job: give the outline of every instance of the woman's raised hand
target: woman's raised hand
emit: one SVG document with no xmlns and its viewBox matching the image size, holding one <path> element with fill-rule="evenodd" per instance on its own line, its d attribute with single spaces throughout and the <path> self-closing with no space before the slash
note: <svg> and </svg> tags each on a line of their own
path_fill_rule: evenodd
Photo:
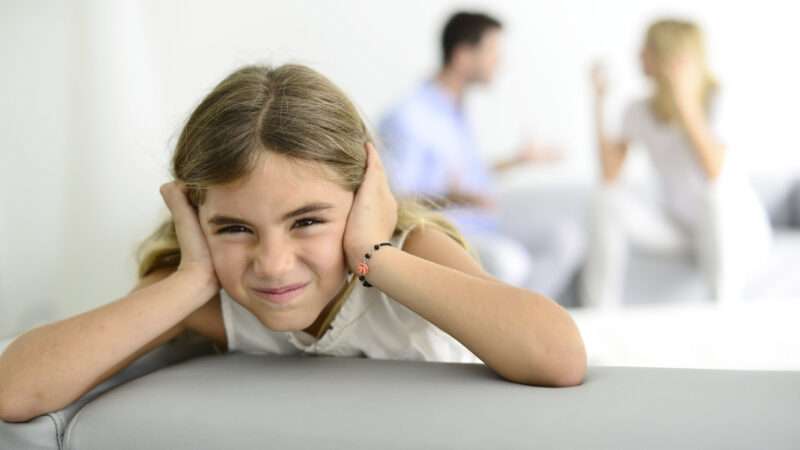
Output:
<svg viewBox="0 0 800 450">
<path fill-rule="evenodd" d="M 607 91 L 608 83 L 605 67 L 599 60 L 593 63 L 591 70 L 591 76 L 592 84 L 595 96 L 598 99 L 603 99 Z"/>
<path fill-rule="evenodd" d="M 665 69 L 664 77 L 668 84 L 672 93 L 676 106 L 680 108 L 698 108 L 702 109 L 702 100 L 701 96 L 703 84 L 703 73 L 696 59 L 687 54 L 685 55 L 679 55 L 669 62 Z"/>
</svg>

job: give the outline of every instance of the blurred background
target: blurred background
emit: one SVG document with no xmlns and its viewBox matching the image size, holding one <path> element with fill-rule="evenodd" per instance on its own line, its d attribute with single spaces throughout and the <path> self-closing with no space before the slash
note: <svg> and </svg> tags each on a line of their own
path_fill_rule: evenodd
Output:
<svg viewBox="0 0 800 450">
<path fill-rule="evenodd" d="M 135 247 L 166 214 L 157 187 L 168 178 L 168 159 L 178 132 L 193 107 L 223 76 L 242 64 L 295 62 L 309 65 L 330 77 L 350 95 L 373 127 L 390 105 L 436 71 L 440 60 L 439 37 L 444 20 L 456 9 L 484 10 L 504 22 L 503 62 L 493 86 L 469 93 L 466 102 L 485 160 L 504 158 L 520 141 L 531 138 L 562 147 L 565 158 L 558 164 L 514 170 L 499 180 L 504 189 L 594 185 L 598 175 L 592 121 L 589 69 L 593 60 L 604 60 L 610 82 L 608 118 L 615 122 L 627 100 L 646 92 L 637 57 L 645 28 L 653 20 L 668 14 L 698 21 L 706 33 L 712 70 L 718 74 L 727 104 L 738 105 L 728 123 L 752 176 L 763 179 L 790 178 L 800 173 L 800 135 L 795 131 L 800 100 L 800 28 L 796 27 L 800 6 L 779 0 L 758 2 L 589 0 L 460 2 L 448 1 L 141 1 L 5 1 L 0 2 L 0 255 L 0 338 L 12 336 L 40 322 L 64 318 L 123 296 L 135 282 Z M 649 177 L 646 159 L 636 156 L 625 169 L 633 179 Z M 612 325 L 594 317 L 585 319 L 589 339 Z M 780 335 L 781 349 L 798 350 L 797 340 Z M 779 368 L 795 364 L 777 356 L 766 366 Z M 785 278 L 797 273 L 799 264 L 785 266 Z M 667 356 L 650 364 L 671 364 Z M 626 361 L 610 356 L 609 363 Z"/>
</svg>

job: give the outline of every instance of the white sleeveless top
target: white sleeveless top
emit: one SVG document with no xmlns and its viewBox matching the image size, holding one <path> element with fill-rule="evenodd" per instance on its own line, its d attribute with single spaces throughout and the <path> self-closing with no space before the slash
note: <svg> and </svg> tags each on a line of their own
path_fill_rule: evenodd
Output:
<svg viewBox="0 0 800 450">
<path fill-rule="evenodd" d="M 691 228 L 697 225 L 697 219 L 704 216 L 706 194 L 714 184 L 718 190 L 723 190 L 738 203 L 738 209 L 747 204 L 747 214 L 759 217 L 762 222 L 766 220 L 766 215 L 756 198 L 736 149 L 727 133 L 730 131 L 724 122 L 725 115 L 719 98 L 715 98 L 715 107 L 709 123 L 712 132 L 718 140 L 726 145 L 726 151 L 721 172 L 716 181 L 710 181 L 699 163 L 689 137 L 677 125 L 659 122 L 651 108 L 647 99 L 641 99 L 630 104 L 624 114 L 622 124 L 622 137 L 632 142 L 644 144 L 660 180 L 667 209 L 682 224 Z"/>
<path fill-rule="evenodd" d="M 268 329 L 250 312 L 239 304 L 223 289 L 220 293 L 222 313 L 229 351 L 237 351 L 256 354 L 290 355 L 303 353 L 332 356 L 360 356 L 378 359 L 395 359 L 452 362 L 468 362 L 481 363 L 479 359 L 458 341 L 408 308 L 390 298 L 375 287 L 367 288 L 358 283 L 332 322 L 331 327 L 319 340 L 304 331 L 279 332 Z M 401 248 L 408 233 L 406 231 L 390 240 L 396 248 Z"/>
</svg>

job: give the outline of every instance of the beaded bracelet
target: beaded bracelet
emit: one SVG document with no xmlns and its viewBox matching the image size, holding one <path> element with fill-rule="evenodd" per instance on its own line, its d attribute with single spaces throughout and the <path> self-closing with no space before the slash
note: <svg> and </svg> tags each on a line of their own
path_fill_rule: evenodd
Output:
<svg viewBox="0 0 800 450">
<path fill-rule="evenodd" d="M 358 278 L 362 282 L 364 287 L 372 287 L 372 285 L 367 281 L 365 277 L 369 271 L 368 260 L 372 257 L 373 253 L 378 251 L 381 247 L 386 246 L 392 246 L 391 242 L 383 242 L 374 245 L 371 250 L 364 254 L 362 261 L 357 265 L 356 271 Z"/>
</svg>

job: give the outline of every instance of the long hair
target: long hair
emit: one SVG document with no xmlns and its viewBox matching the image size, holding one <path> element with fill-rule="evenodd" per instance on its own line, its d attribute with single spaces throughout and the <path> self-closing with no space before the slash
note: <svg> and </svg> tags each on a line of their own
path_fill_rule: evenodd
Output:
<svg viewBox="0 0 800 450">
<path fill-rule="evenodd" d="M 658 119 L 665 122 L 670 122 L 675 119 L 676 114 L 673 96 L 664 75 L 667 66 L 679 55 L 687 55 L 695 59 L 703 75 L 702 86 L 700 90 L 700 102 L 708 115 L 710 111 L 712 100 L 718 88 L 717 80 L 710 71 L 707 62 L 703 32 L 697 24 L 688 21 L 672 19 L 663 19 L 653 23 L 647 30 L 645 40 L 645 47 L 654 58 L 655 66 L 655 91 L 650 100 L 650 106 Z"/>
<path fill-rule="evenodd" d="M 373 139 L 354 105 L 340 89 L 318 72 L 302 65 L 284 65 L 276 68 L 255 65 L 240 68 L 223 80 L 208 94 L 191 114 L 178 139 L 172 160 L 173 177 L 187 185 L 189 201 L 196 207 L 202 204 L 208 187 L 232 182 L 248 175 L 263 152 L 274 152 L 300 160 L 321 163 L 334 178 L 335 183 L 354 193 L 363 181 L 366 164 L 365 144 Z M 160 269 L 177 268 L 180 262 L 180 250 L 173 221 L 169 219 L 163 223 L 139 246 L 139 278 Z M 457 229 L 440 215 L 414 201 L 401 201 L 398 206 L 398 221 L 395 234 L 416 226 L 430 226 L 442 231 L 467 249 L 467 243 Z M 341 296 L 347 296 L 357 281 L 355 277 Z"/>
</svg>

